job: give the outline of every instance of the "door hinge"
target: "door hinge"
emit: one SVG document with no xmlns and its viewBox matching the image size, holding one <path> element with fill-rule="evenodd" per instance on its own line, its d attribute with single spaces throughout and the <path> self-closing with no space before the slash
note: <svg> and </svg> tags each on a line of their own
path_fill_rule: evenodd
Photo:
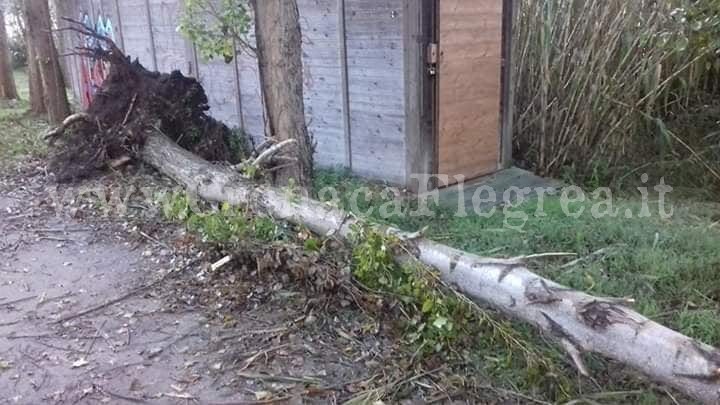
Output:
<svg viewBox="0 0 720 405">
<path fill-rule="evenodd" d="M 435 43 L 429 43 L 427 47 L 427 59 L 428 73 L 432 76 L 437 75 L 437 67 L 439 60 L 439 44 Z"/>
</svg>

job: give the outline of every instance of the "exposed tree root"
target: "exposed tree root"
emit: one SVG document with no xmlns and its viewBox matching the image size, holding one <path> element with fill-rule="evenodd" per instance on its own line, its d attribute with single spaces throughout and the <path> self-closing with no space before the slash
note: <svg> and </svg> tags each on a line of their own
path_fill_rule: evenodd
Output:
<svg viewBox="0 0 720 405">
<path fill-rule="evenodd" d="M 233 135 L 228 128 L 208 115 L 208 99 L 200 83 L 192 78 L 185 77 L 178 71 L 167 74 L 147 71 L 138 61 L 131 62 L 111 40 L 89 31 L 80 23 L 66 18 L 73 25 L 65 29 L 100 39 L 103 46 L 95 49 L 77 48 L 80 55 L 102 60 L 109 65 L 109 74 L 87 111 L 68 117 L 60 127 L 48 133 L 45 137 L 56 141 L 57 146 L 51 149 L 50 170 L 55 173 L 60 181 L 69 181 L 90 176 L 125 157 L 135 156 L 142 147 L 149 132 L 162 132 L 183 147 L 210 161 L 237 162 L 245 152 L 232 149 L 230 141 Z"/>
</svg>

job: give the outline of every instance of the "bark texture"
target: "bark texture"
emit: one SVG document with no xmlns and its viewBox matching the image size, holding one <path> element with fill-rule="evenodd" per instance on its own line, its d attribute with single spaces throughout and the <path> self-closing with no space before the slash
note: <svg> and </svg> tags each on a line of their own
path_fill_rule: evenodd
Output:
<svg viewBox="0 0 720 405">
<path fill-rule="evenodd" d="M 631 366 L 657 381 L 673 387 L 693 398 L 708 404 L 720 404 L 720 351 L 665 327 L 624 306 L 622 300 L 596 297 L 564 287 L 530 272 L 521 262 L 478 257 L 423 238 L 414 238 L 396 229 L 389 228 L 385 230 L 407 240 L 408 248 L 421 262 L 438 270 L 445 281 L 476 302 L 490 305 L 512 316 L 530 323 L 555 338 L 569 353 L 582 370 L 581 352 L 594 352 Z M 333 235 L 347 239 L 352 233 L 352 225 L 359 223 L 353 216 L 311 199 L 289 197 L 281 190 L 248 182 L 227 167 L 213 165 L 185 150 L 159 132 L 148 138 L 141 154 L 142 159 L 202 198 L 213 201 L 226 201 L 232 204 L 248 204 L 257 210 L 268 212 L 275 218 L 303 225 L 320 235 Z"/>
<path fill-rule="evenodd" d="M 48 0 L 25 0 L 24 4 L 27 21 L 28 41 L 28 47 L 32 49 L 34 59 L 37 63 L 42 86 L 42 93 L 45 105 L 47 109 L 49 121 L 54 124 L 60 124 L 70 111 L 66 90 L 59 66 L 58 55 L 54 43 Z"/>
<path fill-rule="evenodd" d="M 268 117 L 269 136 L 273 137 L 279 141 L 295 139 L 297 143 L 297 162 L 287 162 L 287 166 L 277 172 L 275 181 L 279 184 L 287 184 L 292 177 L 300 185 L 306 188 L 310 185 L 313 169 L 313 148 L 308 132 L 305 120 L 303 95 L 302 42 L 298 8 L 296 0 L 258 0 L 253 2 L 258 59 L 262 89 Z"/>
<path fill-rule="evenodd" d="M 30 110 L 34 113 L 39 115 L 47 113 L 47 108 L 45 103 L 42 79 L 40 72 L 40 66 L 35 54 L 35 50 L 29 39 L 29 35 L 26 43 L 28 58 L 28 85 L 30 104 Z"/>
<path fill-rule="evenodd" d="M 10 51 L 5 21 L 5 10 L 0 6 L 0 97 L 6 99 L 17 99 L 18 97 L 17 91 L 12 68 L 10 55 Z"/>
</svg>

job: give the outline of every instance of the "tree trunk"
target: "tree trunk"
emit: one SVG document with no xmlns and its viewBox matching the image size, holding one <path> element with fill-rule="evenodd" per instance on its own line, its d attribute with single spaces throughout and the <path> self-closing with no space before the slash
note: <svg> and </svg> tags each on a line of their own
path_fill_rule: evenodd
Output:
<svg viewBox="0 0 720 405">
<path fill-rule="evenodd" d="M 13 73 L 6 27 L 5 20 L 5 10 L 0 7 L 0 97 L 7 99 L 17 99 L 18 96 Z"/>
<path fill-rule="evenodd" d="M 34 52 L 34 56 L 38 63 L 45 105 L 47 109 L 49 121 L 54 124 L 60 124 L 70 111 L 66 90 L 61 75 L 57 58 L 58 54 L 54 44 L 48 0 L 25 0 L 25 8 L 27 21 L 28 41 Z"/>
<path fill-rule="evenodd" d="M 40 73 L 39 67 L 33 46 L 31 42 L 27 26 L 28 18 L 25 7 L 25 0 L 19 0 L 17 5 L 19 13 L 17 17 L 24 38 L 27 54 L 27 60 L 28 66 L 27 70 L 28 78 L 28 88 L 30 108 L 31 112 L 38 115 L 47 114 L 47 109 L 44 101 L 42 79 Z"/>
<path fill-rule="evenodd" d="M 422 238 L 412 238 L 397 229 L 387 228 L 386 232 L 394 234 L 407 241 L 417 260 L 439 271 L 443 280 L 476 302 L 490 305 L 516 318 L 526 321 L 557 339 L 570 355 L 580 370 L 584 371 L 581 352 L 594 352 L 631 366 L 658 381 L 673 387 L 693 398 L 709 404 L 720 404 L 720 351 L 662 326 L 622 305 L 620 300 L 596 297 L 564 287 L 530 272 L 523 264 L 517 261 L 483 258 Z M 353 216 L 308 198 L 292 198 L 281 190 L 248 182 L 228 168 L 211 164 L 183 149 L 162 134 L 156 133 L 150 136 L 142 152 L 142 159 L 202 198 L 212 201 L 251 206 L 256 210 L 267 212 L 275 218 L 305 226 L 320 235 L 333 235 L 348 239 L 352 234 L 352 227 L 360 222 Z"/>
<path fill-rule="evenodd" d="M 313 148 L 305 122 L 303 90 L 302 47 L 301 30 L 299 20 L 299 13 L 296 0 L 252 0 L 255 13 L 255 21 L 256 43 L 261 85 L 268 115 L 269 135 L 279 141 L 293 139 L 297 141 L 297 162 L 291 162 L 284 168 L 276 172 L 276 183 L 286 185 L 293 179 L 298 184 L 306 189 L 310 186 L 313 168 Z"/>
<path fill-rule="evenodd" d="M 35 53 L 34 48 L 28 37 L 26 44 L 28 59 L 28 85 L 30 104 L 30 110 L 36 115 L 47 114 L 47 109 L 44 96 L 43 86 L 39 63 Z"/>
</svg>

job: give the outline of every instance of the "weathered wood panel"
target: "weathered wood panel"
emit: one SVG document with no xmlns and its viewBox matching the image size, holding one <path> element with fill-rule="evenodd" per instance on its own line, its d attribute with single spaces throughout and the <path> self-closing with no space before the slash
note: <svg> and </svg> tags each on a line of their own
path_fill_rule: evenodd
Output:
<svg viewBox="0 0 720 405">
<path fill-rule="evenodd" d="M 315 159 L 318 166 L 346 166 L 348 158 L 346 149 L 342 81 L 342 64 L 340 58 L 340 37 L 338 9 L 338 0 L 298 0 L 303 43 L 304 97 L 306 120 L 309 132 L 316 145 Z"/>
<path fill-rule="evenodd" d="M 408 170 L 406 132 L 406 61 L 404 19 L 408 0 L 298 0 L 303 38 L 304 97 L 309 130 L 316 144 L 316 161 L 319 166 L 348 166 L 352 161 L 354 173 L 405 185 Z M 131 0 L 118 0 L 119 13 L 115 11 L 115 0 L 80 0 L 98 2 L 93 6 L 112 18 L 117 36 L 121 33 L 126 52 L 149 68 L 153 68 L 155 59 L 160 71 L 179 69 L 188 75 L 188 65 L 196 60 L 186 41 L 176 30 L 180 11 L 180 0 Z M 199 61 L 195 73 L 203 84 L 208 95 L 212 115 L 232 126 L 240 126 L 259 143 L 265 137 L 265 114 L 260 90 L 257 61 L 253 55 L 240 54 L 231 65 L 220 61 Z"/>
<path fill-rule="evenodd" d="M 109 21 L 112 27 L 112 33 L 111 38 L 115 41 L 117 45 L 122 47 L 123 45 L 120 23 L 120 16 L 118 15 L 119 5 L 115 0 L 101 0 L 99 3 L 99 8 L 95 11 L 101 14 L 107 23 Z M 97 23 L 97 16 L 94 17 Z M 118 7 L 116 7 L 117 3 Z"/>
<path fill-rule="evenodd" d="M 243 119 L 243 129 L 247 135 L 251 136 L 256 145 L 260 143 L 265 139 L 265 116 L 259 77 L 259 69 L 258 62 L 255 55 L 244 53 L 239 53 L 236 60 L 239 77 L 242 119 Z M 251 36 L 248 41 L 254 46 L 254 38 Z"/>
<path fill-rule="evenodd" d="M 432 0 L 403 0 L 405 8 L 404 20 L 405 108 L 405 120 L 406 166 L 407 178 L 405 185 L 410 191 L 419 192 L 425 187 L 417 175 L 432 173 L 436 172 L 435 163 L 434 106 L 435 82 L 428 69 L 428 44 L 434 41 L 435 31 L 433 24 L 436 14 L 436 2 Z"/>
<path fill-rule="evenodd" d="M 133 58 L 138 58 L 141 64 L 150 69 L 153 69 L 153 57 L 149 23 L 145 0 L 121 0 L 120 9 L 120 16 L 125 46 L 125 53 L 129 55 Z"/>
<path fill-rule="evenodd" d="M 155 50 L 158 66 L 158 71 L 163 72 L 170 72 L 174 70 L 179 70 L 185 74 L 190 74 L 187 64 L 188 60 L 186 40 L 177 29 L 179 19 L 181 10 L 181 0 L 149 0 L 153 34 L 155 45 Z"/>
<path fill-rule="evenodd" d="M 76 66 L 76 56 L 71 55 L 77 43 L 77 35 L 68 31 L 60 31 L 55 35 L 58 52 L 61 56 L 61 61 L 65 75 L 66 86 L 70 87 L 74 101 L 78 99 L 80 91 Z M 57 3 L 58 8 L 57 12 L 60 17 L 67 17 L 77 19 L 79 15 L 78 11 L 79 7 L 76 0 L 68 0 L 65 2 Z M 68 24 L 63 21 L 58 21 L 58 27 L 64 27 Z"/>
<path fill-rule="evenodd" d="M 372 0 L 345 0 L 345 14 L 349 107 L 353 171 L 360 175 L 389 181 L 393 183 L 404 184 L 406 180 L 406 169 L 404 75 L 403 4 L 401 0 L 378 1 Z"/>
<path fill-rule="evenodd" d="M 452 176 L 461 174 L 469 179 L 494 172 L 498 168 L 500 152 L 500 113 L 502 54 L 501 49 L 503 0 L 441 0 L 439 4 L 439 39 L 440 45 L 438 111 L 439 115 L 438 156 L 440 173 Z"/>
<path fill-rule="evenodd" d="M 203 86 L 208 97 L 210 109 L 210 114 L 215 118 L 222 121 L 231 127 L 240 127 L 240 122 L 238 100 L 236 89 L 236 71 L 234 63 L 226 63 L 221 59 L 214 59 L 210 61 L 199 60 L 198 72 L 200 81 Z"/>
</svg>

